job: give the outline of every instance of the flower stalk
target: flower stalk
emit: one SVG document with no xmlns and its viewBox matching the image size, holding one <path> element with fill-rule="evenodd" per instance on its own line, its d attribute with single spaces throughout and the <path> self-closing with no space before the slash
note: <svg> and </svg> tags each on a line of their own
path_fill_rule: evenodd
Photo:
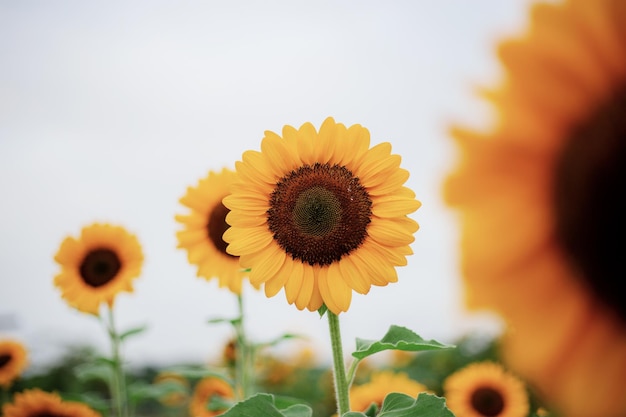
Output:
<svg viewBox="0 0 626 417">
<path fill-rule="evenodd" d="M 111 384 L 111 394 L 116 415 L 119 417 L 128 417 L 128 406 L 126 384 L 122 361 L 121 350 L 121 338 L 116 329 L 113 309 L 110 304 L 108 307 L 108 321 L 106 324 L 108 333 L 111 341 L 112 353 L 111 362 L 112 360 L 113 374 Z"/>
<path fill-rule="evenodd" d="M 328 319 L 333 359 L 333 372 L 338 416 L 341 416 L 349 411 L 349 388 L 344 361 L 342 344 L 339 321 L 339 317 L 329 310 L 326 312 Z"/>
<path fill-rule="evenodd" d="M 250 369 L 253 365 L 252 354 L 252 348 L 249 343 L 245 334 L 244 321 L 243 297 L 239 293 L 237 297 L 239 315 L 234 324 L 237 342 L 235 351 L 236 355 L 235 366 L 235 374 L 236 394 L 241 401 L 249 397 L 251 393 Z"/>
</svg>

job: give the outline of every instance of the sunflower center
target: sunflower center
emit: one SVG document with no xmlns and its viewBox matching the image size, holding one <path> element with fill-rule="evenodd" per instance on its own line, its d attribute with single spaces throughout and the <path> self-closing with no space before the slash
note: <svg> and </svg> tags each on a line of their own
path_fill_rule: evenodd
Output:
<svg viewBox="0 0 626 417">
<path fill-rule="evenodd" d="M 270 197 L 270 207 L 267 212 L 269 228 L 278 244 L 294 259 L 313 265 L 325 266 L 339 260 L 360 246 L 367 236 L 367 226 L 371 220 L 371 209 L 372 203 L 369 195 L 358 179 L 344 166 L 316 163 L 312 165 L 305 165 L 293 171 L 278 182 Z"/>
<path fill-rule="evenodd" d="M 11 361 L 12 357 L 11 355 L 7 354 L 1 354 L 0 357 L 0 368 L 4 367 L 7 364 Z"/>
<path fill-rule="evenodd" d="M 230 227 L 226 221 L 226 217 L 230 210 L 220 202 L 210 211 L 210 213 L 207 225 L 207 233 L 210 240 L 218 251 L 227 256 L 234 257 L 234 256 L 226 252 L 227 242 L 224 241 L 222 237 L 225 231 Z"/>
<path fill-rule="evenodd" d="M 83 260 L 80 266 L 80 274 L 87 285 L 97 288 L 104 285 L 113 280 L 121 268 L 121 261 L 115 252 L 109 249 L 95 249 L 88 253 Z"/>
<path fill-rule="evenodd" d="M 482 387 L 477 389 L 472 393 L 471 400 L 472 408 L 477 411 L 481 416 L 492 417 L 500 415 L 504 408 L 504 400 L 499 391 L 489 387 Z"/>
<path fill-rule="evenodd" d="M 600 106 L 585 122 L 573 129 L 557 165 L 555 182 L 556 236 L 574 266 L 600 299 L 626 322 L 626 306 L 622 285 L 626 272 L 626 264 L 623 260 L 624 250 L 621 243 L 626 235 L 626 201 L 621 194 L 626 188 L 626 84 L 609 101 Z"/>
</svg>

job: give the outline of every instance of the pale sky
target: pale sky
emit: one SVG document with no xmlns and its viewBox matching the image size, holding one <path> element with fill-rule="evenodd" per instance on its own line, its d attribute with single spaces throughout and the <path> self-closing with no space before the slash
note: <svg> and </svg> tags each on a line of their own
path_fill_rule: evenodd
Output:
<svg viewBox="0 0 626 417">
<path fill-rule="evenodd" d="M 496 39 L 523 26 L 528 0 L 355 1 L 119 1 L 109 2 L 0 0 L 0 326 L 0 336 L 17 337 L 27 345 L 33 366 L 44 364 L 61 354 L 68 345 L 85 343 L 108 353 L 108 340 L 97 321 L 68 307 L 52 283 L 58 268 L 52 259 L 65 235 L 78 235 L 82 226 L 98 221 L 122 225 L 139 237 L 146 259 L 142 275 L 135 282 L 135 293 L 120 295 L 115 305 L 121 329 L 146 324 L 150 330 L 127 343 L 124 354 L 132 364 L 206 361 L 216 357 L 232 331 L 225 325 L 208 325 L 208 318 L 235 316 L 237 299 L 230 292 L 195 276 L 195 267 L 187 264 L 185 251 L 176 248 L 174 214 L 188 212 L 177 200 L 208 171 L 233 166 L 246 149 L 258 150 L 265 130 L 280 132 L 284 124 L 298 126 L 310 120 L 317 128 L 328 115 L 347 125 L 359 123 L 370 130 L 373 145 L 387 140 L 411 175 L 407 183 L 424 205 L 411 216 L 421 224 L 407 266 L 399 269 L 399 282 L 375 288 L 366 296 L 355 294 L 350 310 L 340 317 L 346 355 L 353 350 L 355 337 L 377 339 L 393 324 L 406 326 L 424 337 L 450 343 L 468 331 L 494 332 L 499 327 L 494 319 L 466 314 L 461 304 L 461 282 L 458 269 L 457 228 L 452 213 L 441 202 L 441 179 L 452 162 L 452 145 L 445 129 L 454 120 L 475 122 L 489 115 L 474 94 L 474 85 L 492 80 L 498 72 L 494 50 Z M 288 331 L 308 336 L 322 358 L 330 355 L 326 319 L 288 305 L 282 292 L 271 300 L 247 286 L 244 292 L 248 332 L 255 341 L 266 341 Z"/>
</svg>

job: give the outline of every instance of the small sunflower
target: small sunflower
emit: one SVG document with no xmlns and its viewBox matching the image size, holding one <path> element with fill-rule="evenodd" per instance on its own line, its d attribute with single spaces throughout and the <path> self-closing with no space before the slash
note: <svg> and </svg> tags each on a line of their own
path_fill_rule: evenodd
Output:
<svg viewBox="0 0 626 417">
<path fill-rule="evenodd" d="M 505 371 L 501 365 L 490 362 L 478 362 L 469 365 L 457 371 L 446 378 L 443 387 L 448 408 L 458 417 L 527 417 L 529 410 L 529 402 L 525 385 L 520 379 Z"/>
<path fill-rule="evenodd" d="M 23 344 L 14 340 L 0 340 L 0 387 L 8 388 L 12 384 L 14 380 L 20 376 L 27 366 L 27 351 Z"/>
<path fill-rule="evenodd" d="M 626 204 L 620 194 L 626 187 L 626 2 L 621 0 L 566 0 L 556 3 L 538 3 L 532 6 L 529 28 L 523 36 L 501 43 L 498 53 L 506 74 L 503 81 L 485 93 L 496 109 L 496 122 L 482 131 L 456 127 L 452 130 L 461 153 L 458 165 L 444 185 L 445 200 L 461 214 L 461 259 L 467 306 L 472 309 L 490 309 L 500 314 L 508 325 L 503 344 L 503 356 L 508 366 L 530 383 L 551 407 L 570 417 L 626 416 L 626 311 L 621 284 L 626 272 L 621 241 L 626 233 Z"/>
<path fill-rule="evenodd" d="M 231 255 L 226 251 L 227 243 L 223 240 L 222 235 L 229 227 L 225 219 L 230 210 L 222 204 L 222 199 L 230 193 L 230 188 L 236 178 L 236 173 L 225 168 L 220 172 L 210 171 L 207 177 L 201 179 L 195 187 L 188 187 L 186 194 L 179 201 L 191 210 L 188 215 L 176 215 L 176 220 L 184 225 L 184 229 L 177 232 L 178 248 L 186 249 L 189 263 L 197 265 L 197 275 L 208 279 L 217 278 L 219 287 L 226 287 L 235 294 L 241 294 L 242 281 L 247 274 L 239 264 L 239 257 Z"/>
<path fill-rule="evenodd" d="M 2 409 L 2 416 L 7 417 L 101 417 L 101 414 L 92 409 L 83 403 L 70 401 L 64 401 L 58 394 L 46 392 L 39 389 L 32 389 L 20 393 L 16 393 L 12 403 L 5 404 Z"/>
<path fill-rule="evenodd" d="M 101 304 L 106 303 L 112 307 L 116 295 L 122 291 L 133 292 L 132 280 L 140 275 L 143 259 L 141 247 L 136 237 L 121 227 L 112 225 L 95 223 L 82 229 L 80 238 L 67 237 L 62 243 L 54 259 L 61 266 L 61 270 L 55 278 L 54 283 L 62 291 L 62 296 L 69 305 L 83 312 L 97 315 Z"/>
<path fill-rule="evenodd" d="M 260 151 L 246 151 L 236 165 L 238 180 L 232 185 L 232 193 L 222 201 L 231 210 L 226 221 L 232 226 L 223 235 L 229 253 L 239 256 L 241 266 L 251 269 L 250 280 L 253 285 L 263 284 L 267 297 L 274 297 L 283 287 L 287 301 L 300 309 L 318 310 L 324 303 L 334 314 L 347 311 L 350 305 L 353 291 L 366 295 L 372 285 L 383 286 L 398 279 L 396 267 L 406 265 L 406 256 L 412 254 L 410 246 L 419 225 L 407 216 L 419 208 L 414 192 L 403 185 L 410 174 L 400 167 L 401 156 L 391 154 L 391 146 L 387 141 L 370 148 L 370 132 L 358 124 L 348 128 L 328 117 L 317 132 L 311 123 L 304 123 L 299 129 L 287 125 L 283 128 L 282 137 L 270 131 L 265 132 Z"/>
<path fill-rule="evenodd" d="M 407 374 L 388 371 L 379 371 L 373 373 L 369 382 L 351 387 L 350 392 L 350 409 L 353 411 L 365 412 L 374 402 L 380 410 L 380 408 L 387 394 L 394 392 L 408 395 L 412 397 L 417 397 L 420 392 L 429 392 L 426 386 L 416 381 L 409 378 Z"/>
<path fill-rule="evenodd" d="M 211 407 L 211 401 L 216 398 L 226 400 L 230 400 L 234 399 L 234 391 L 230 384 L 220 378 L 208 377 L 199 381 L 195 386 L 189 409 L 191 416 L 196 417 L 213 417 L 224 413 L 227 409 L 222 409 Z"/>
<path fill-rule="evenodd" d="M 154 385 L 167 384 L 172 387 L 171 391 L 158 398 L 159 402 L 164 405 L 170 407 L 180 406 L 185 403 L 188 397 L 189 381 L 182 375 L 172 372 L 163 371 L 157 374 L 154 380 Z"/>
</svg>

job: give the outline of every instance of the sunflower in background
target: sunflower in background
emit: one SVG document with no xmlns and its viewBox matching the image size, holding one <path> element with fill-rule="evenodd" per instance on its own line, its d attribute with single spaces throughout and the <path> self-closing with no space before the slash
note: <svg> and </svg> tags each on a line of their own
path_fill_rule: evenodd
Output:
<svg viewBox="0 0 626 417">
<path fill-rule="evenodd" d="M 227 243 L 223 240 L 222 235 L 229 227 L 225 219 L 230 210 L 223 205 L 222 199 L 230 193 L 230 188 L 236 177 L 236 173 L 225 168 L 220 172 L 210 171 L 207 177 L 201 179 L 195 187 L 188 187 L 186 193 L 179 201 L 191 211 L 186 215 L 177 215 L 175 219 L 185 227 L 177 233 L 178 247 L 186 250 L 189 263 L 197 265 L 197 275 L 208 279 L 217 278 L 219 287 L 226 287 L 235 294 L 240 294 L 242 289 L 242 280 L 248 275 L 239 264 L 239 258 L 226 252 Z"/>
<path fill-rule="evenodd" d="M 458 370 L 446 378 L 443 385 L 444 394 L 448 408 L 458 417 L 527 417 L 529 410 L 529 401 L 525 385 L 519 378 L 505 371 L 501 365 L 491 362 L 476 362 Z"/>
<path fill-rule="evenodd" d="M 396 267 L 406 265 L 406 256 L 412 254 L 410 246 L 419 225 L 407 216 L 419 208 L 414 192 L 403 185 L 410 174 L 400 167 L 401 156 L 391 154 L 391 146 L 387 141 L 370 148 L 370 132 L 360 125 L 344 126 L 327 117 L 317 132 L 312 123 L 305 123 L 298 129 L 288 125 L 283 128 L 282 137 L 270 131 L 265 132 L 260 151 L 246 151 L 236 165 L 238 180 L 232 185 L 232 193 L 223 200 L 225 206 L 231 210 L 226 219 L 231 226 L 224 234 L 228 252 L 239 257 L 243 268 L 251 268 L 250 280 L 253 285 L 264 285 L 266 296 L 273 297 L 283 288 L 288 303 L 300 309 L 317 310 L 324 304 L 335 314 L 347 311 L 350 305 L 353 291 L 366 295 L 372 285 L 383 286 L 398 280 Z"/>
<path fill-rule="evenodd" d="M 0 387 L 7 388 L 11 386 L 14 380 L 18 378 L 28 366 L 27 351 L 24 345 L 16 340 L 5 339 L 0 341 Z"/>
<path fill-rule="evenodd" d="M 12 403 L 5 404 L 2 408 L 2 416 L 8 417 L 101 417 L 101 414 L 92 409 L 85 404 L 79 402 L 69 401 L 64 401 L 58 394 L 46 392 L 39 389 L 31 389 L 20 393 L 16 393 Z"/>
<path fill-rule="evenodd" d="M 82 229 L 79 238 L 69 237 L 65 238 L 54 258 L 61 267 L 61 271 L 54 277 L 54 284 L 62 291 L 62 296 L 69 305 L 83 312 L 98 315 L 101 304 L 105 303 L 112 308 L 116 295 L 122 291 L 133 292 L 132 281 L 140 275 L 143 259 L 141 247 L 136 237 L 122 227 L 106 224 L 95 223 Z"/>
<path fill-rule="evenodd" d="M 194 417 L 213 417 L 224 413 L 228 408 L 228 400 L 234 399 L 234 392 L 232 386 L 222 379 L 214 377 L 206 377 L 197 382 L 194 389 L 189 407 L 190 415 Z M 224 406 L 223 408 L 219 404 L 215 404 L 217 400 L 222 401 Z"/>
<path fill-rule="evenodd" d="M 503 342 L 503 354 L 508 366 L 534 386 L 543 399 L 568 417 L 626 416 L 626 311 L 621 284 L 626 274 L 621 242 L 626 232 L 626 204 L 621 195 L 626 185 L 626 2 L 621 0 L 574 0 L 533 5 L 528 30 L 523 36 L 501 43 L 498 52 L 506 74 L 502 82 L 484 93 L 497 111 L 496 123 L 483 131 L 457 127 L 452 130 L 460 151 L 459 164 L 446 180 L 444 191 L 446 202 L 459 210 L 461 223 L 461 256 L 467 304 L 470 309 L 491 309 L 502 315 L 508 326 Z"/>
<path fill-rule="evenodd" d="M 377 371 L 372 374 L 369 382 L 359 385 L 352 386 L 350 390 L 350 410 L 364 412 L 374 403 L 380 409 L 387 394 L 394 392 L 408 395 L 412 397 L 416 397 L 422 392 L 429 392 L 426 386 L 416 381 L 409 378 L 407 374 L 399 372 L 399 373 L 388 371 Z"/>
</svg>

